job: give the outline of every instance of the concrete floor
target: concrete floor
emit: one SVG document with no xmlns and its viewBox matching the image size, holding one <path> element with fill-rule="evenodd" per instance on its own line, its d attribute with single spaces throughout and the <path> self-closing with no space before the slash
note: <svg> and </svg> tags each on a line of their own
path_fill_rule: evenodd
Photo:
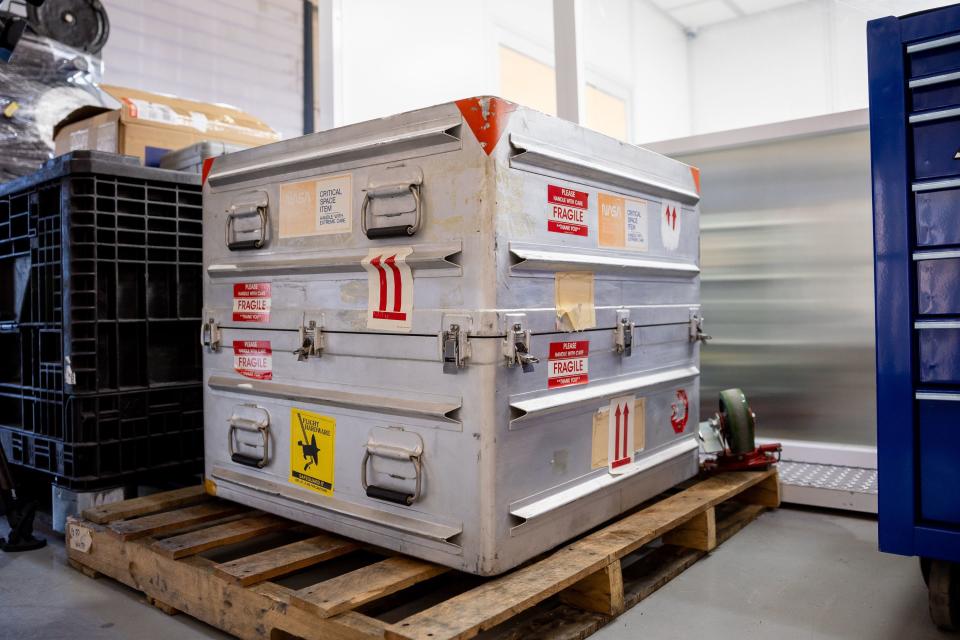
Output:
<svg viewBox="0 0 960 640">
<path fill-rule="evenodd" d="M 873 519 L 786 508 L 765 515 L 640 604 L 592 637 L 598 640 L 646 638 L 661 640 L 699 638 L 718 640 L 735 638 L 917 640 L 951 637 L 938 632 L 929 622 L 925 591 L 916 559 L 891 556 L 876 551 L 876 524 Z M 170 617 L 145 604 L 141 596 L 109 579 L 91 580 L 66 566 L 62 539 L 44 549 L 19 555 L 0 553 L 0 638 L 23 640 L 178 639 L 223 638 L 227 636 L 184 615 Z"/>
</svg>

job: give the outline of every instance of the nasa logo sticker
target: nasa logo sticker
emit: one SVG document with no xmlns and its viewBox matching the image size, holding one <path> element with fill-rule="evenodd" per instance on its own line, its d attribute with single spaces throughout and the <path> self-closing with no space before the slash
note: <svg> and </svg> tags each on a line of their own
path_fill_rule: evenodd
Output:
<svg viewBox="0 0 960 640">
<path fill-rule="evenodd" d="M 679 246 L 682 222 L 682 208 L 680 203 L 665 200 L 661 202 L 660 213 L 660 219 L 661 239 L 663 246 L 666 250 L 672 251 L 676 250 Z"/>
<path fill-rule="evenodd" d="M 292 407 L 290 427 L 290 472 L 289 481 L 294 484 L 328 496 L 334 493 L 334 471 L 336 424 L 335 418 Z"/>
</svg>

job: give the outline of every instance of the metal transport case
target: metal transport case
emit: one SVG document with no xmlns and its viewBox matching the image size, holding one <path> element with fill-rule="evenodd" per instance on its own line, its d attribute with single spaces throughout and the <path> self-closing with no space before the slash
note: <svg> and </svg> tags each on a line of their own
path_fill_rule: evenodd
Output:
<svg viewBox="0 0 960 640">
<path fill-rule="evenodd" d="M 201 173 L 204 160 L 248 148 L 244 145 L 227 143 L 218 141 L 204 141 L 165 154 L 160 160 L 159 167 L 166 169 L 196 173 Z"/>
<path fill-rule="evenodd" d="M 699 333 L 699 172 L 690 166 L 497 98 L 481 96 L 235 153 L 214 160 L 204 191 L 204 397 L 207 488 L 217 495 L 351 537 L 476 574 L 501 573 L 698 473 Z"/>
<path fill-rule="evenodd" d="M 0 186 L 0 442 L 13 464 L 49 474 L 58 487 L 79 490 L 188 477 L 202 468 L 202 429 L 201 350 L 195 341 L 201 314 L 202 216 L 200 182 L 198 175 L 142 167 L 137 158 L 96 151 L 78 151 L 49 160 L 40 171 Z"/>
</svg>

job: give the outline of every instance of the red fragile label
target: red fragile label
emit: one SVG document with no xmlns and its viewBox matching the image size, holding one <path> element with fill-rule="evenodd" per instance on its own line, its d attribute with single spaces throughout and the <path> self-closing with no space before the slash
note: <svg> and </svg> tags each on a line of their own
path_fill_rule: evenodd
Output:
<svg viewBox="0 0 960 640">
<path fill-rule="evenodd" d="M 582 236 L 588 236 L 587 215 L 588 193 L 550 184 L 547 188 L 547 209 L 548 231 L 558 233 Z"/>
<path fill-rule="evenodd" d="M 271 301 L 271 283 L 238 283 L 234 285 L 232 319 L 237 322 L 268 322 L 270 317 Z"/>
<path fill-rule="evenodd" d="M 260 380 L 272 380 L 272 350 L 270 341 L 233 341 L 234 359 L 234 368 L 239 374 L 249 378 Z"/>
<path fill-rule="evenodd" d="M 588 208 L 588 193 L 567 188 L 556 185 L 548 185 L 547 190 L 547 202 L 582 209 Z"/>
<path fill-rule="evenodd" d="M 570 342 L 555 342 L 550 344 L 548 367 L 548 388 L 552 389 L 561 387 L 585 384 L 589 382 L 588 369 L 589 341 L 572 341 Z"/>
</svg>

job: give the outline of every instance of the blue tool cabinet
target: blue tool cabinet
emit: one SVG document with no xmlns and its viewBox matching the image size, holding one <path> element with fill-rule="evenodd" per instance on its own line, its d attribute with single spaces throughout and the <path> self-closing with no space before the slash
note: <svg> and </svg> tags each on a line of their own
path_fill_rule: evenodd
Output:
<svg viewBox="0 0 960 640">
<path fill-rule="evenodd" d="M 868 23 L 871 147 L 874 209 L 877 357 L 879 491 L 879 538 L 881 551 L 921 557 L 933 604 L 935 591 L 960 591 L 960 529 L 960 5 L 900 17 L 879 19 Z M 960 622 L 960 598 L 950 598 L 939 614 L 930 607 L 935 622 L 947 628 Z"/>
</svg>

